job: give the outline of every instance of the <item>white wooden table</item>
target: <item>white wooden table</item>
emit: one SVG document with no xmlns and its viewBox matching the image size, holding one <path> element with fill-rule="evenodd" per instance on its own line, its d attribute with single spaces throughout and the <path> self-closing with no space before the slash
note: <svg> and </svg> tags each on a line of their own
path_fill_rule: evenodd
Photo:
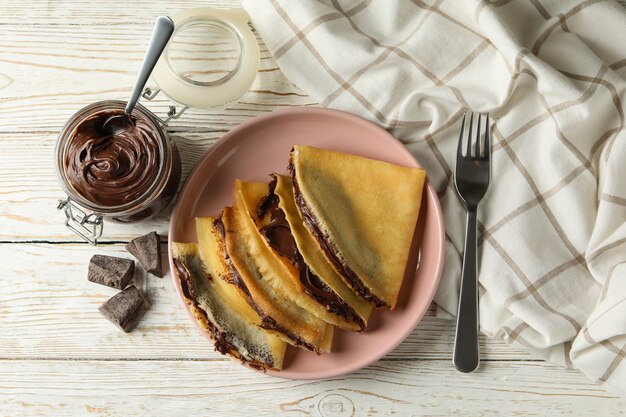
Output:
<svg viewBox="0 0 626 417">
<path fill-rule="evenodd" d="M 147 278 L 153 305 L 135 331 L 125 335 L 100 316 L 97 308 L 116 291 L 86 281 L 87 260 L 95 253 L 126 256 L 123 243 L 152 229 L 166 235 L 169 213 L 136 225 L 106 224 L 104 242 L 96 248 L 81 242 L 63 226 L 61 213 L 56 210 L 57 200 L 63 197 L 53 169 L 53 149 L 59 129 L 73 112 L 92 101 L 113 98 L 124 99 L 132 86 L 155 16 L 212 3 L 217 6 L 236 6 L 239 1 L 150 1 L 109 0 L 105 2 L 42 0 L 2 1 L 0 10 L 0 416 L 44 416 L 89 415 L 101 416 L 250 415 L 374 416 L 399 415 L 543 415 L 574 414 L 588 416 L 624 415 L 626 399 L 590 382 L 584 375 L 542 362 L 499 341 L 481 339 L 482 363 L 478 371 L 469 375 L 457 373 L 451 363 L 453 323 L 434 318 L 432 309 L 405 342 L 383 359 L 352 375 L 321 381 L 289 381 L 253 372 L 224 358 L 198 333 L 183 309 L 168 274 L 164 279 Z M 185 175 L 207 147 L 234 126 L 261 113 L 291 106 L 315 105 L 314 101 L 289 83 L 263 45 L 261 67 L 254 86 L 237 104 L 217 114 L 191 110 L 171 128 L 183 156 Z M 167 108 L 167 102 L 158 100 L 148 106 L 161 115 Z"/>
</svg>

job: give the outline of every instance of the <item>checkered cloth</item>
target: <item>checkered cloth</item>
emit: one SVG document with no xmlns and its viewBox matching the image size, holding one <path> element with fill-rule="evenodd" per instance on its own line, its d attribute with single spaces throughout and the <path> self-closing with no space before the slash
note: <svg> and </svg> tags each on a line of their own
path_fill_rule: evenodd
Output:
<svg viewBox="0 0 626 417">
<path fill-rule="evenodd" d="M 435 299 L 441 313 L 457 311 L 465 215 L 452 181 L 462 113 L 470 110 L 490 113 L 493 121 L 492 183 L 479 209 L 479 237 L 480 325 L 482 333 L 532 351 L 549 361 L 579 369 L 596 380 L 606 381 L 626 392 L 626 141 L 624 106 L 626 87 L 626 10 L 612 1 L 534 0 L 455 1 L 385 0 L 372 1 L 248 0 L 245 4 L 255 26 L 287 77 L 325 106 L 352 112 L 382 125 L 407 146 L 425 168 L 439 194 L 447 227 L 445 272 Z"/>
</svg>

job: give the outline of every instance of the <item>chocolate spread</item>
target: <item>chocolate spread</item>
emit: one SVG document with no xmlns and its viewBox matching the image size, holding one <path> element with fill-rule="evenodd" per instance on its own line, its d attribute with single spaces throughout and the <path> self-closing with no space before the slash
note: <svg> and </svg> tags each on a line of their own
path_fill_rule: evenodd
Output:
<svg viewBox="0 0 626 417">
<path fill-rule="evenodd" d="M 299 278 L 307 294 L 312 297 L 319 303 L 325 306 L 328 311 L 334 314 L 342 316 L 346 321 L 357 323 L 361 329 L 365 330 L 365 323 L 352 307 L 346 303 L 326 284 L 310 270 L 299 251 L 283 210 L 279 206 L 279 196 L 274 193 L 277 180 L 275 176 L 269 185 L 268 194 L 261 199 L 257 206 L 257 215 L 261 218 L 269 214 L 271 222 L 259 230 L 272 247 L 281 255 L 287 258 L 299 271 Z"/>
<path fill-rule="evenodd" d="M 299 253 L 296 243 L 283 211 L 279 206 L 279 197 L 274 193 L 277 180 L 274 176 L 274 179 L 270 182 L 268 194 L 263 197 L 259 202 L 257 206 L 257 214 L 259 218 L 263 218 L 268 213 L 270 217 L 270 223 L 261 228 L 260 232 L 272 247 L 283 256 L 290 260 L 294 266 L 298 263 Z"/>
<path fill-rule="evenodd" d="M 106 207 L 116 207 L 136 200 L 147 192 L 157 180 L 162 157 L 159 145 L 159 134 L 148 121 L 130 115 L 133 126 L 129 131 L 111 136 L 103 128 L 104 122 L 111 116 L 123 114 L 123 110 L 113 109 L 95 113 L 79 124 L 72 133 L 65 154 L 65 171 L 71 187 L 79 194 L 90 202 Z"/>
<path fill-rule="evenodd" d="M 371 302 L 377 307 L 388 307 L 387 303 L 374 295 L 370 291 L 356 274 L 345 262 L 341 260 L 334 245 L 330 240 L 329 237 L 322 232 L 314 215 L 308 206 L 301 193 L 295 175 L 295 168 L 290 161 L 289 167 L 292 177 L 296 204 L 302 217 L 304 223 L 314 236 L 327 257 L 359 296 L 367 301 Z"/>
</svg>

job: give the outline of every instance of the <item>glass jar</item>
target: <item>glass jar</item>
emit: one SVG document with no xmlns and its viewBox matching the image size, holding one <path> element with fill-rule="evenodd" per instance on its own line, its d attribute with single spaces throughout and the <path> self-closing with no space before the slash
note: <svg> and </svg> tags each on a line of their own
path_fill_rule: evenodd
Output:
<svg viewBox="0 0 626 417">
<path fill-rule="evenodd" d="M 255 80 L 260 62 L 260 52 L 256 37 L 249 25 L 249 17 L 243 9 L 217 9 L 208 7 L 180 11 L 171 17 L 176 29 L 155 68 L 151 76 L 159 89 L 173 101 L 185 107 L 170 118 L 178 118 L 187 108 L 206 109 L 218 109 L 238 100 L 251 86 Z"/>
<path fill-rule="evenodd" d="M 58 209 L 64 209 L 66 217 L 66 226 L 94 245 L 102 233 L 102 218 L 119 222 L 133 222 L 146 219 L 162 211 L 173 199 L 181 180 L 181 163 L 178 149 L 156 116 L 142 105 L 137 104 L 131 115 L 153 134 L 158 146 L 158 162 L 146 168 L 157 170 L 140 194 L 120 204 L 108 205 L 94 198 L 89 198 L 74 186 L 68 172 L 71 156 L 67 155 L 72 140 L 76 140 L 77 129 L 100 113 L 104 114 L 113 112 L 123 114 L 126 102 L 118 100 L 107 100 L 94 103 L 83 108 L 70 118 L 61 131 L 55 149 L 55 163 L 57 178 L 67 196 L 67 200 L 61 200 Z M 125 192 L 120 187 L 120 193 Z"/>
</svg>

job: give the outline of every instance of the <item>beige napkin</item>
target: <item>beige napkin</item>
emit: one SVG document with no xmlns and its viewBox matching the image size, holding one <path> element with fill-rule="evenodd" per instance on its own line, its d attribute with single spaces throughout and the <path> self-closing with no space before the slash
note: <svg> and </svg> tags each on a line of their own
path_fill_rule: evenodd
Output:
<svg viewBox="0 0 626 417">
<path fill-rule="evenodd" d="M 346 1 L 249 0 L 244 3 L 255 26 L 289 80 L 326 106 L 352 112 L 382 125 L 407 146 L 425 168 L 440 197 L 448 227 L 445 272 L 435 300 L 442 312 L 456 313 L 464 232 L 464 211 L 454 189 L 453 170 L 461 116 L 467 110 L 490 112 L 495 122 L 493 129 L 492 184 L 479 209 L 480 324 L 482 333 L 532 351 L 550 361 L 579 369 L 596 380 L 606 381 L 626 391 L 626 141 L 624 108 L 626 81 L 626 10 L 613 1 L 529 0 L 467 1 L 373 0 Z"/>
</svg>

